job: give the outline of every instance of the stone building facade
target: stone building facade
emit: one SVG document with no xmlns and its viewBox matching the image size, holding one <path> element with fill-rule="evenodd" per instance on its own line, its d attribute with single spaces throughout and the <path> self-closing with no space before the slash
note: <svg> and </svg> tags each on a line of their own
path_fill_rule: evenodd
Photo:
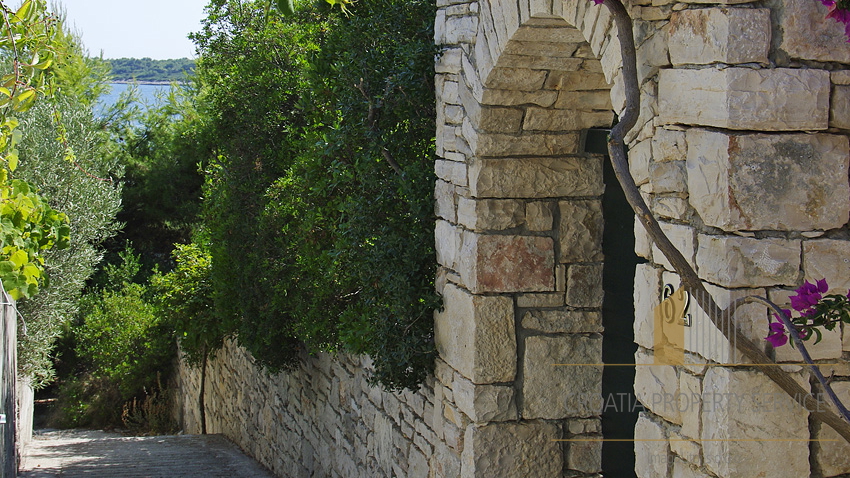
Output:
<svg viewBox="0 0 850 478">
<path fill-rule="evenodd" d="M 588 128 L 609 127 L 624 103 L 619 45 L 609 12 L 587 0 L 438 0 L 435 41 L 444 48 L 436 63 L 437 109 L 436 209 L 437 285 L 446 306 L 434 316 L 438 359 L 435 372 L 418 393 L 388 393 L 367 385 L 368 359 L 308 357 L 296 372 L 264 377 L 239 348 L 229 344 L 210 369 L 209 432 L 223 432 L 281 476 L 541 477 L 596 476 L 601 472 L 602 426 L 599 403 L 586 397 L 602 395 L 603 208 L 603 155 L 584 152 Z M 634 20 L 642 98 L 638 126 L 627 136 L 632 174 L 667 235 L 693 265 L 721 307 L 744 295 L 763 295 L 782 305 L 802 280 L 826 278 L 835 293 L 850 289 L 850 189 L 847 172 L 850 161 L 850 49 L 838 24 L 824 18 L 827 9 L 815 0 L 730 1 L 720 5 L 702 1 L 634 0 L 627 5 Z M 636 268 L 634 288 L 634 336 L 637 344 L 635 394 L 645 407 L 634 428 L 638 477 L 838 476 L 850 472 L 850 448 L 754 369 L 728 363 L 735 358 L 712 324 L 694 307 L 686 366 L 653 365 L 653 313 L 665 284 L 679 284 L 675 272 L 639 225 L 634 226 L 636 253 L 647 261 Z M 835 330 L 811 349 L 841 396 L 850 402 L 850 331 Z M 749 306 L 735 315 L 736 324 L 753 339 L 764 344 L 769 314 L 764 306 Z M 197 373 L 183 368 L 186 431 L 198 431 L 190 402 L 197 386 Z M 795 351 L 786 346 L 775 351 L 777 360 L 799 362 Z M 797 365 L 786 367 L 808 389 L 809 377 Z"/>
</svg>

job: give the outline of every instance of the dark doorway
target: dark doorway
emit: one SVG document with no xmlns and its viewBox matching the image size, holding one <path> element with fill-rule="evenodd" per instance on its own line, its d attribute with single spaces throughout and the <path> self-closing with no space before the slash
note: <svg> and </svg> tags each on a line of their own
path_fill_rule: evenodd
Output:
<svg viewBox="0 0 850 478">
<path fill-rule="evenodd" d="M 604 363 L 613 365 L 604 367 L 602 384 L 603 402 L 602 425 L 603 434 L 602 463 L 603 475 L 607 477 L 624 478 L 635 477 L 634 428 L 641 407 L 634 394 L 635 367 L 634 356 L 637 346 L 634 342 L 634 312 L 633 299 L 635 266 L 642 261 L 634 252 L 634 214 L 617 180 L 607 154 L 607 129 L 588 130 L 585 150 L 590 153 L 605 154 L 603 177 L 605 188 L 603 199 L 604 232 L 603 237 L 603 287 L 604 291 L 603 314 L 604 335 L 602 357 Z"/>
</svg>

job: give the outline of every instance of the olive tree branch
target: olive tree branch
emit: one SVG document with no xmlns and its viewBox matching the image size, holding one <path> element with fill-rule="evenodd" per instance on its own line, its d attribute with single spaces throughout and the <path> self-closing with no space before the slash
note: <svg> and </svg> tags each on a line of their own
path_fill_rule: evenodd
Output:
<svg viewBox="0 0 850 478">
<path fill-rule="evenodd" d="M 720 308 L 705 288 L 695 271 L 661 229 L 659 224 L 642 198 L 629 170 L 624 140 L 626 133 L 634 127 L 639 116 L 640 94 L 637 73 L 637 62 L 631 18 L 621 0 L 603 0 L 604 4 L 612 14 L 617 27 L 623 62 L 623 74 L 626 102 L 618 124 L 611 131 L 608 141 L 609 153 L 615 174 L 624 191 L 628 201 L 643 226 L 679 275 L 686 290 L 691 294 L 713 323 L 736 348 L 752 362 L 752 366 L 760 370 L 813 416 L 839 433 L 846 441 L 850 442 L 850 423 L 823 406 L 823 402 L 805 390 L 757 345 L 747 337 L 729 320 L 723 320 L 729 313 Z"/>
</svg>

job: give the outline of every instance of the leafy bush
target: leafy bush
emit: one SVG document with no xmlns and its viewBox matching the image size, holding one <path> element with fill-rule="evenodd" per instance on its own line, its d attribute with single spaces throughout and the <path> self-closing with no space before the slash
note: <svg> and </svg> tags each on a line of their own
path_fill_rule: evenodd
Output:
<svg viewBox="0 0 850 478">
<path fill-rule="evenodd" d="M 431 313 L 438 303 L 432 287 L 435 270 L 432 229 L 434 95 L 433 90 L 433 2 L 418 0 L 362 0 L 349 7 L 350 17 L 322 2 L 302 8 L 284 20 L 268 13 L 263 1 L 219 0 L 211 3 L 203 30 L 194 36 L 201 56 L 197 65 L 201 107 L 216 156 L 207 164 L 203 221 L 210 233 L 213 293 L 217 310 L 230 320 L 238 321 L 238 339 L 262 363 L 274 369 L 292 364 L 301 342 L 313 350 L 343 350 L 369 354 L 374 360 L 377 379 L 390 388 L 415 387 L 432 367 L 434 352 Z"/>
</svg>

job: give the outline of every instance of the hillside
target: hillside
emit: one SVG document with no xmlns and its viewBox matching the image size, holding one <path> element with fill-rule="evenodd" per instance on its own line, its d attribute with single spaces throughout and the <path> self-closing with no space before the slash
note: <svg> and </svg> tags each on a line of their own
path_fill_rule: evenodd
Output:
<svg viewBox="0 0 850 478">
<path fill-rule="evenodd" d="M 185 81 L 194 69 L 194 61 L 187 58 L 164 60 L 154 60 L 150 58 L 121 58 L 107 60 L 111 65 L 113 78 L 116 82 L 135 81 L 142 83 L 165 83 L 175 81 Z"/>
</svg>

